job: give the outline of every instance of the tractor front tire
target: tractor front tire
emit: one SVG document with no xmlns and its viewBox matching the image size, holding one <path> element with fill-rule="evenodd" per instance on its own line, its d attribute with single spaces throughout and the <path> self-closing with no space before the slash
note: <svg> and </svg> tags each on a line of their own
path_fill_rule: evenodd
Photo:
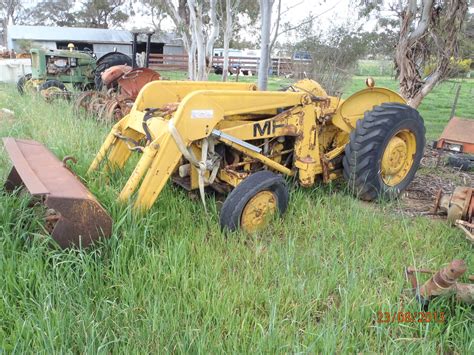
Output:
<svg viewBox="0 0 474 355">
<path fill-rule="evenodd" d="M 67 97 L 67 96 L 63 94 L 69 93 L 65 85 L 61 82 L 57 80 L 51 79 L 52 80 L 48 80 L 41 84 L 38 88 L 39 93 L 41 94 L 46 101 L 51 101 L 55 99 L 57 94 L 64 95 L 62 96 Z"/>
<path fill-rule="evenodd" d="M 400 103 L 384 103 L 365 113 L 363 118 L 357 121 L 356 128 L 350 133 L 350 142 L 346 145 L 343 163 L 345 179 L 348 181 L 350 189 L 360 198 L 367 201 L 384 198 L 392 199 L 398 197 L 401 192 L 406 189 L 413 179 L 421 161 L 425 144 L 425 129 L 423 120 L 416 109 Z"/>
<path fill-rule="evenodd" d="M 252 174 L 241 182 L 227 197 L 221 210 L 220 219 L 221 228 L 224 230 L 234 231 L 241 229 L 248 233 L 252 233 L 262 229 L 267 225 L 271 217 L 277 213 L 281 215 L 285 212 L 288 205 L 289 194 L 285 180 L 281 176 L 269 171 L 263 170 Z"/>
<path fill-rule="evenodd" d="M 17 88 L 18 92 L 22 95 L 25 94 L 25 84 L 32 78 L 32 74 L 27 74 L 23 76 L 21 76 L 17 82 Z"/>
</svg>

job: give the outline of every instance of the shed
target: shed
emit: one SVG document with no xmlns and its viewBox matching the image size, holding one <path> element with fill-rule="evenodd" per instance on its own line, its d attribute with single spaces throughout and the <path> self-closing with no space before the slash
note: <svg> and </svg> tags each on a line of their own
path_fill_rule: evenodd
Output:
<svg viewBox="0 0 474 355">
<path fill-rule="evenodd" d="M 7 37 L 8 48 L 19 52 L 21 48 L 22 40 L 30 41 L 36 45 L 45 49 L 67 49 L 68 43 L 73 43 L 79 50 L 90 49 L 95 52 L 98 58 L 109 52 L 116 50 L 125 54 L 131 55 L 131 48 L 132 36 L 129 31 L 119 30 L 72 27 L 29 26 L 19 25 L 8 26 Z"/>
<path fill-rule="evenodd" d="M 16 25 L 8 26 L 7 37 L 8 48 L 19 52 L 21 49 L 22 40 L 30 41 L 39 47 L 46 49 L 67 49 L 68 43 L 73 43 L 78 50 L 91 49 L 99 58 L 109 52 L 118 51 L 131 56 L 133 36 L 131 32 L 123 30 L 89 28 L 69 27 L 32 26 Z M 162 54 L 166 51 L 166 46 L 172 46 L 175 51 L 179 51 L 182 44 L 180 40 L 172 33 L 161 33 L 159 34 L 154 34 L 151 39 L 151 53 Z M 138 38 L 138 52 L 145 52 L 146 44 L 146 34 L 141 34 Z"/>
</svg>

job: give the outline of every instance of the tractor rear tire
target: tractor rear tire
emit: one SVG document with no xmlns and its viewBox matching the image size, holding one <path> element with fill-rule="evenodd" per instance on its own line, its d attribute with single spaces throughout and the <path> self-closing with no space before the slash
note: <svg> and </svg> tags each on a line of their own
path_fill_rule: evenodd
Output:
<svg viewBox="0 0 474 355">
<path fill-rule="evenodd" d="M 27 74 L 25 75 L 20 77 L 18 81 L 17 82 L 17 89 L 18 91 L 22 96 L 25 92 L 25 86 L 26 82 L 32 78 L 32 74 Z"/>
<path fill-rule="evenodd" d="M 98 91 L 102 90 L 103 84 L 102 80 L 101 75 L 105 70 L 113 66 L 120 65 L 125 65 L 132 66 L 132 59 L 128 56 L 122 53 L 118 52 L 110 52 L 100 58 L 97 62 L 97 66 L 94 72 L 94 79 L 95 89 Z"/>
<path fill-rule="evenodd" d="M 383 198 L 391 199 L 398 197 L 401 192 L 406 189 L 413 179 L 421 161 L 425 144 L 425 129 L 423 120 L 418 111 L 411 107 L 400 103 L 384 103 L 365 113 L 364 118 L 357 121 L 356 128 L 350 133 L 350 142 L 346 145 L 343 163 L 345 178 L 348 182 L 350 188 L 360 199 L 368 201 Z"/>
<path fill-rule="evenodd" d="M 261 229 L 267 225 L 269 217 L 278 211 L 281 216 L 286 210 L 289 198 L 288 189 L 285 180 L 281 176 L 269 171 L 263 170 L 252 174 L 235 187 L 227 197 L 221 210 L 220 219 L 220 225 L 223 230 L 235 231 L 241 229 L 247 232 L 251 233 Z"/>
</svg>

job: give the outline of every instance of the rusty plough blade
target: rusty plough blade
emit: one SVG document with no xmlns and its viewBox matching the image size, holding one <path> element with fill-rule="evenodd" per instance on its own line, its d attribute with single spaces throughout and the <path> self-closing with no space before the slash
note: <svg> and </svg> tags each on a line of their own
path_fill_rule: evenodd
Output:
<svg viewBox="0 0 474 355">
<path fill-rule="evenodd" d="M 52 238 L 63 248 L 74 246 L 86 247 L 101 237 L 110 237 L 112 228 L 112 220 L 105 210 L 88 190 L 68 168 L 65 161 L 61 162 L 48 149 L 38 142 L 30 140 L 22 140 L 11 138 L 3 138 L 4 145 L 13 165 L 12 169 L 5 184 L 5 189 L 10 192 L 20 187 L 26 188 L 31 195 L 42 202 L 48 209 L 45 220 L 47 229 L 51 231 Z"/>
</svg>

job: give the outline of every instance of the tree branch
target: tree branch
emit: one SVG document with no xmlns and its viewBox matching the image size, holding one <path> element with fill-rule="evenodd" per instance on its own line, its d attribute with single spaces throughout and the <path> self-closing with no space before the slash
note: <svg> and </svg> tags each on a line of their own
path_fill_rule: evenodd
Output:
<svg viewBox="0 0 474 355">
<path fill-rule="evenodd" d="M 412 42 L 416 41 L 419 38 L 425 33 L 430 23 L 433 4 L 433 0 L 423 0 L 422 3 L 423 6 L 422 13 L 421 17 L 416 29 L 410 34 L 409 39 Z M 416 1 L 414 1 L 415 3 L 415 12 L 416 10 Z"/>
</svg>

